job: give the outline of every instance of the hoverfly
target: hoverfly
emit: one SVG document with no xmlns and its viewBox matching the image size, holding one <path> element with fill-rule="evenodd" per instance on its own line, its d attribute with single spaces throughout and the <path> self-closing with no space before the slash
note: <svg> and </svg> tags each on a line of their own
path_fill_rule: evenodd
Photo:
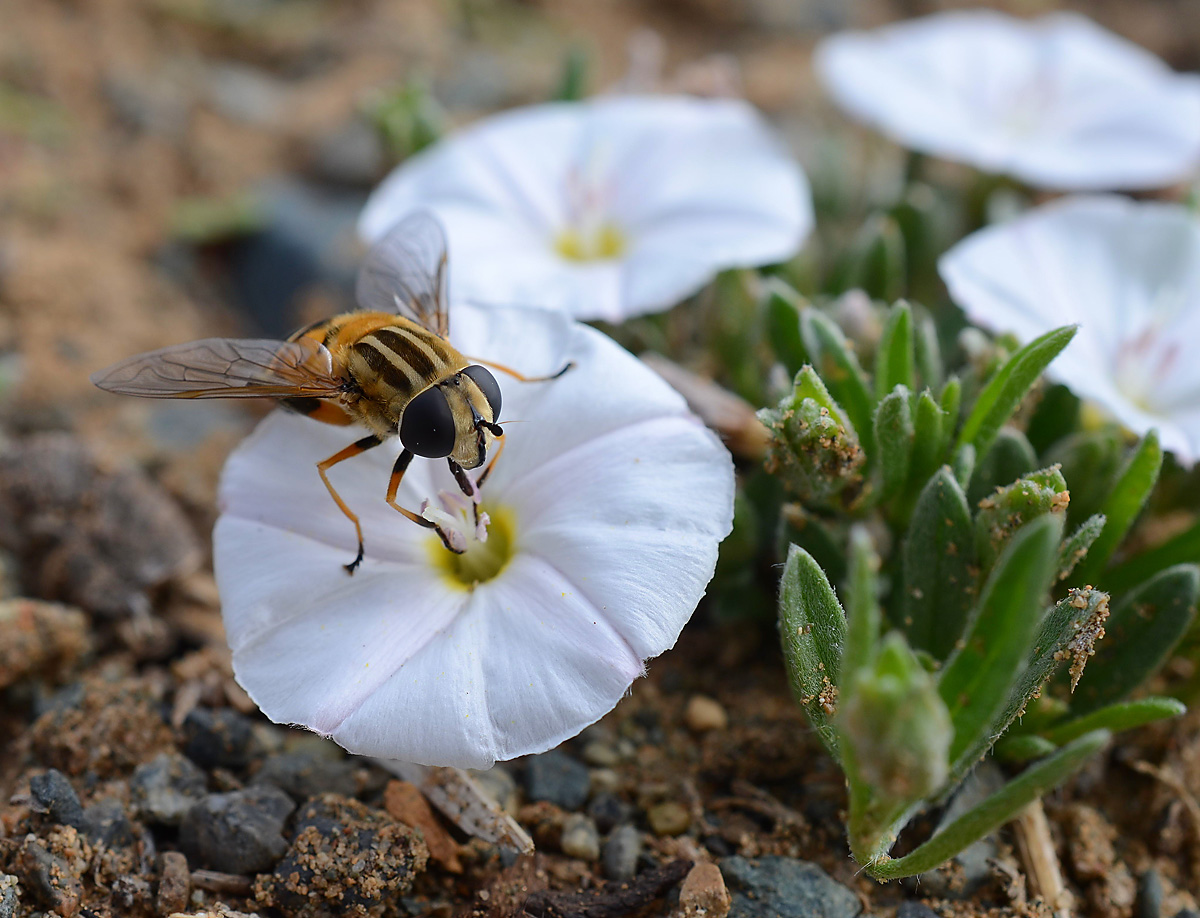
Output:
<svg viewBox="0 0 1200 918">
<path fill-rule="evenodd" d="M 472 502 L 479 523 L 479 490 L 502 451 L 504 433 L 497 421 L 501 408 L 501 391 L 488 366 L 526 383 L 555 379 L 573 366 L 570 362 L 551 376 L 528 377 L 498 363 L 465 357 L 448 343 L 447 244 L 441 224 L 428 213 L 418 213 L 403 220 L 369 250 L 358 277 L 356 295 L 359 311 L 334 316 L 298 330 L 286 341 L 219 338 L 204 339 L 136 355 L 91 375 L 91 381 L 101 389 L 123 394 L 157 398 L 266 397 L 280 399 L 284 407 L 329 425 L 362 425 L 372 432 L 317 464 L 318 474 L 337 506 L 356 528 L 357 556 L 345 567 L 352 575 L 365 556 L 360 521 L 334 488 L 326 473 L 333 466 L 398 436 L 403 447 L 391 472 L 385 501 L 415 524 L 435 530 L 448 550 L 461 552 L 439 525 L 398 504 L 396 497 L 402 478 L 414 457 L 445 458 L 458 486 Z M 466 472 L 483 465 L 493 441 L 500 447 L 476 482 Z"/>
</svg>

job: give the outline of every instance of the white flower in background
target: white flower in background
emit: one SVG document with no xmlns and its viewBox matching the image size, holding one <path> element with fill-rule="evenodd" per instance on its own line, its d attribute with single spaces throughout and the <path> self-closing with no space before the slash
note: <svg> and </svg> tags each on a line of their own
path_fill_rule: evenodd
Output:
<svg viewBox="0 0 1200 918">
<path fill-rule="evenodd" d="M 827 38 L 818 48 L 815 62 L 819 77 L 843 109 L 909 148 L 972 165 L 987 172 L 1010 175 L 1031 185 L 1054 190 L 1104 190 L 1157 188 L 1189 178 L 1200 164 L 1200 77 L 1177 74 L 1147 51 L 1074 14 L 1055 14 L 1029 21 L 986 10 L 947 12 L 866 32 L 847 32 Z"/>
<path fill-rule="evenodd" d="M 1079 323 L 1079 333 L 1046 372 L 1084 398 L 1093 400 L 1138 435 L 1157 427 L 1163 446 L 1188 466 L 1200 457 L 1200 363 L 1194 351 L 1200 339 L 1200 219 L 1180 204 L 1138 203 L 1115 195 L 1065 198 L 1036 209 L 1008 223 L 976 232 L 949 250 L 938 265 L 952 297 L 975 323 L 998 332 L 1012 332 L 1024 343 L 1060 325 Z"/>
<path fill-rule="evenodd" d="M 452 251 L 451 284 L 456 300 L 531 305 L 565 310 L 577 318 L 620 321 L 630 316 L 667 309 L 702 287 L 718 270 L 783 262 L 796 254 L 814 224 L 807 179 L 756 111 L 745 102 L 674 96 L 612 96 L 576 103 L 554 103 L 514 110 L 482 120 L 399 166 L 371 196 L 360 222 L 360 234 L 372 242 L 415 208 L 429 208 L 444 222 Z"/>
<path fill-rule="evenodd" d="M 402 481 L 400 503 L 413 508 L 430 499 L 430 515 L 457 527 L 469 550 L 459 556 L 384 503 L 388 477 L 400 445 L 379 447 L 334 468 L 330 475 L 343 498 L 362 518 L 366 556 L 353 577 L 342 566 L 356 553 L 353 527 L 334 505 L 314 469 L 316 462 L 352 441 L 353 433 L 279 411 L 267 418 L 229 460 L 221 483 L 221 516 L 214 535 L 215 566 L 236 677 L 265 713 L 276 722 L 300 724 L 332 738 L 353 752 L 426 764 L 487 768 L 495 761 L 549 749 L 607 713 L 643 671 L 643 661 L 672 647 L 714 573 L 718 544 L 731 529 L 734 479 L 730 454 L 665 382 L 605 336 L 552 311 L 455 307 L 454 345 L 463 352 L 534 373 L 553 371 L 572 359 L 577 367 L 552 382 L 525 384 L 500 375 L 507 446 L 481 491 L 490 524 L 487 540 L 479 543 L 445 463 L 416 459 Z"/>
</svg>

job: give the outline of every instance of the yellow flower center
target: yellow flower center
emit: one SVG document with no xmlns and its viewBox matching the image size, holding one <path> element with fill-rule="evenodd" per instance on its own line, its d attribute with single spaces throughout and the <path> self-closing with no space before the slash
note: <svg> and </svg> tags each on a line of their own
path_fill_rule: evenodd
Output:
<svg viewBox="0 0 1200 918">
<path fill-rule="evenodd" d="M 461 554 L 448 551 L 437 536 L 431 536 L 427 543 L 433 566 L 442 573 L 454 588 L 470 591 L 478 584 L 494 579 L 505 568 L 515 554 L 515 520 L 513 512 L 504 506 L 488 509 L 490 519 L 486 541 L 481 542 L 473 538 L 467 539 L 467 550 Z"/>
<path fill-rule="evenodd" d="M 606 260 L 620 257 L 626 251 L 628 242 L 621 230 L 611 223 L 605 222 L 591 228 L 583 229 L 573 226 L 565 227 L 554 240 L 554 249 L 561 256 L 569 260 L 582 262 Z"/>
</svg>

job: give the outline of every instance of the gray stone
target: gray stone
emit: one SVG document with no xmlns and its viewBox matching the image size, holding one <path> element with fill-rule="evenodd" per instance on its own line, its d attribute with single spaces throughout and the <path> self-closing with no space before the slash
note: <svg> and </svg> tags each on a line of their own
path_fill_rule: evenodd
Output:
<svg viewBox="0 0 1200 918">
<path fill-rule="evenodd" d="M 1160 918 L 1162 911 L 1162 904 L 1164 893 L 1163 885 L 1161 876 L 1157 869 L 1151 868 L 1140 874 L 1138 881 L 1138 890 L 1135 909 L 1135 915 L 1139 918 Z"/>
<path fill-rule="evenodd" d="M 527 793 L 531 800 L 550 802 L 566 810 L 577 810 L 586 802 L 590 787 L 590 775 L 586 766 L 557 749 L 527 759 L 525 776 Z"/>
<path fill-rule="evenodd" d="M 188 856 L 213 869 L 233 874 L 251 874 L 268 870 L 287 852 L 288 845 L 282 834 L 285 820 L 295 807 L 291 799 L 283 790 L 264 784 L 225 794 L 211 794 L 189 809 L 181 824 L 179 838 L 180 846 Z"/>
<path fill-rule="evenodd" d="M 576 813 L 568 816 L 563 825 L 560 846 L 563 853 L 570 857 L 591 861 L 598 859 L 600 855 L 600 840 L 596 825 L 588 816 Z"/>
<path fill-rule="evenodd" d="M 602 855 L 605 876 L 614 881 L 627 881 L 636 875 L 638 862 L 642 848 L 642 834 L 634 825 L 626 824 L 615 829 L 603 845 Z"/>
<path fill-rule="evenodd" d="M 51 769 L 41 775 L 33 776 L 30 780 L 30 788 L 35 811 L 46 815 L 54 823 L 80 828 L 83 824 L 83 808 L 76 792 L 67 777 L 56 769 Z"/>
<path fill-rule="evenodd" d="M 253 723 L 249 718 L 230 708 L 213 709 L 197 707 L 188 714 L 183 724 L 184 752 L 197 765 L 209 769 L 219 767 L 239 769 L 248 764 L 254 752 L 254 738 Z"/>
<path fill-rule="evenodd" d="M 0 873 L 0 918 L 14 918 L 19 901 L 17 893 L 17 888 L 19 881 L 15 875 Z"/>
<path fill-rule="evenodd" d="M 358 786 L 354 773 L 354 766 L 349 760 L 343 759 L 332 760 L 309 752 L 280 753 L 268 757 L 252 780 L 253 784 L 267 783 L 282 789 L 299 801 L 328 792 L 351 797 L 357 793 Z"/>
<path fill-rule="evenodd" d="M 165 825 L 178 825 L 191 807 L 206 795 L 206 780 L 204 772 L 185 756 L 174 753 L 162 753 L 151 761 L 138 766 L 130 781 L 133 803 L 141 817 L 149 822 Z"/>
<path fill-rule="evenodd" d="M 594 795 L 588 806 L 587 812 L 592 818 L 601 832 L 608 832 L 618 825 L 631 819 L 633 814 L 634 808 L 611 792 L 604 791 Z"/>
<path fill-rule="evenodd" d="M 861 911 L 861 904 L 854 892 L 831 878 L 816 864 L 796 859 L 772 856 L 751 860 L 736 856 L 723 859 L 718 863 L 733 900 L 728 918 L 855 918 Z"/>
<path fill-rule="evenodd" d="M 77 913 L 83 890 L 81 880 L 67 860 L 46 850 L 33 835 L 27 835 L 18 851 L 15 867 L 26 891 L 37 901 L 63 915 L 72 915 Z"/>
<path fill-rule="evenodd" d="M 124 847 L 132 845 L 135 840 L 134 829 L 120 801 L 114 798 L 105 798 L 83 810 L 83 831 L 91 842 L 106 847 Z"/>
<path fill-rule="evenodd" d="M 897 907 L 896 918 L 939 918 L 938 913 L 929 906 L 919 902 L 911 901 L 904 901 Z"/>
</svg>

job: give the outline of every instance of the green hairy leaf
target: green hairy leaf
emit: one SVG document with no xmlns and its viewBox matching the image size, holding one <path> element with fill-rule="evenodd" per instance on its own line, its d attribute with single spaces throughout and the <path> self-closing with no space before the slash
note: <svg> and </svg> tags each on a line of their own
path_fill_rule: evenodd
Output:
<svg viewBox="0 0 1200 918">
<path fill-rule="evenodd" d="M 1109 616 L 1109 596 L 1095 589 L 1073 590 L 1047 613 L 1029 652 L 1027 663 L 1009 692 L 1007 702 L 993 721 L 987 736 L 977 741 L 979 755 L 986 747 L 988 738 L 1000 735 L 1023 713 L 1036 692 L 1046 683 L 1061 664 L 1069 660 L 1069 670 L 1072 686 L 1077 683 L 1098 641 L 1104 634 L 1104 627 Z M 1060 745 L 1087 730 L 1056 742 Z M 1098 724 L 1089 729 L 1108 725 Z"/>
<path fill-rule="evenodd" d="M 859 362 L 841 330 L 829 317 L 814 309 L 806 309 L 800 313 L 801 333 L 805 348 L 811 357 L 814 367 L 838 404 L 844 407 L 846 415 L 857 432 L 863 447 L 868 456 L 873 453 L 873 432 L 872 419 L 875 400 Z"/>
<path fill-rule="evenodd" d="M 978 555 L 982 569 L 986 573 L 1004 546 L 1018 528 L 1033 519 L 1047 513 L 1065 514 L 1069 501 L 1067 486 L 1059 470 L 1055 466 L 1029 474 L 1005 487 L 996 489 L 994 493 L 980 501 L 975 523 Z"/>
<path fill-rule="evenodd" d="M 1087 556 L 1078 566 L 1075 576 L 1077 582 L 1104 584 L 1103 570 L 1137 517 L 1157 482 L 1163 456 L 1157 433 L 1153 430 L 1144 437 L 1123 469 L 1103 506 L 1106 523 L 1102 532 L 1092 545 Z"/>
<path fill-rule="evenodd" d="M 980 744 L 994 740 L 988 731 L 1005 706 L 1011 690 L 1027 663 L 1028 650 L 1043 618 L 1045 596 L 1053 578 L 1062 522 L 1057 515 L 1044 515 L 1021 527 L 1005 547 L 982 591 L 975 615 L 961 646 L 944 666 L 938 688 L 951 714 L 955 736 L 950 756 L 956 773 L 980 754 Z"/>
<path fill-rule="evenodd" d="M 892 307 L 885 322 L 875 362 L 875 388 L 876 398 L 881 400 L 898 386 L 904 386 L 908 392 L 914 390 L 916 385 L 914 372 L 915 352 L 912 312 L 908 304 L 901 300 Z"/>
<path fill-rule="evenodd" d="M 882 500 L 888 500 L 900 493 L 908 481 L 910 466 L 910 458 L 914 448 L 914 427 L 910 405 L 911 397 L 908 388 L 898 384 L 892 392 L 882 399 L 875 416 L 875 437 L 878 453 L 878 466 L 882 482 L 880 496 Z"/>
<path fill-rule="evenodd" d="M 959 445 L 973 444 L 977 454 L 986 454 L 1001 426 L 1009 420 L 1030 388 L 1053 359 L 1074 337 L 1078 327 L 1069 326 L 1054 330 L 1036 339 L 1015 353 L 996 372 L 980 394 L 965 422 L 959 436 Z"/>
<path fill-rule="evenodd" d="M 944 461 L 946 448 L 951 432 L 952 419 L 934 399 L 930 390 L 926 389 L 917 397 L 914 421 L 914 434 L 909 476 L 910 487 L 918 492 Z"/>
<path fill-rule="evenodd" d="M 1120 701 L 1158 670 L 1193 622 L 1200 589 L 1200 569 L 1193 565 L 1180 565 L 1163 571 L 1137 589 L 1126 594 L 1114 605 L 1106 627 L 1107 634 L 1075 692 L 1071 704 L 1072 714 L 1085 715 Z"/>
<path fill-rule="evenodd" d="M 768 338 L 778 358 L 793 376 L 805 365 L 813 362 L 803 342 L 800 329 L 800 318 L 807 305 L 799 293 L 780 279 L 771 277 L 763 282 L 765 318 Z"/>
<path fill-rule="evenodd" d="M 832 755 L 839 757 L 836 733 L 830 721 L 836 707 L 842 653 L 846 640 L 847 623 L 844 612 L 825 574 L 808 553 L 794 546 L 789 552 L 781 583 L 779 622 L 783 651 L 793 696 L 805 708 L 811 723 Z"/>
<path fill-rule="evenodd" d="M 963 492 L 947 468 L 943 467 L 930 479 L 917 502 L 902 549 L 903 582 L 896 624 L 902 628 L 914 648 L 927 651 L 937 660 L 945 659 L 963 633 L 975 595 L 975 540 L 969 510 Z"/>
<path fill-rule="evenodd" d="M 1061 745 L 1096 729 L 1106 729 L 1114 733 L 1142 726 L 1160 720 L 1182 715 L 1187 710 L 1186 705 L 1174 698 L 1160 697 L 1151 697 L 1135 701 L 1112 704 L 1047 731 L 1044 737 L 1050 742 Z"/>
</svg>

